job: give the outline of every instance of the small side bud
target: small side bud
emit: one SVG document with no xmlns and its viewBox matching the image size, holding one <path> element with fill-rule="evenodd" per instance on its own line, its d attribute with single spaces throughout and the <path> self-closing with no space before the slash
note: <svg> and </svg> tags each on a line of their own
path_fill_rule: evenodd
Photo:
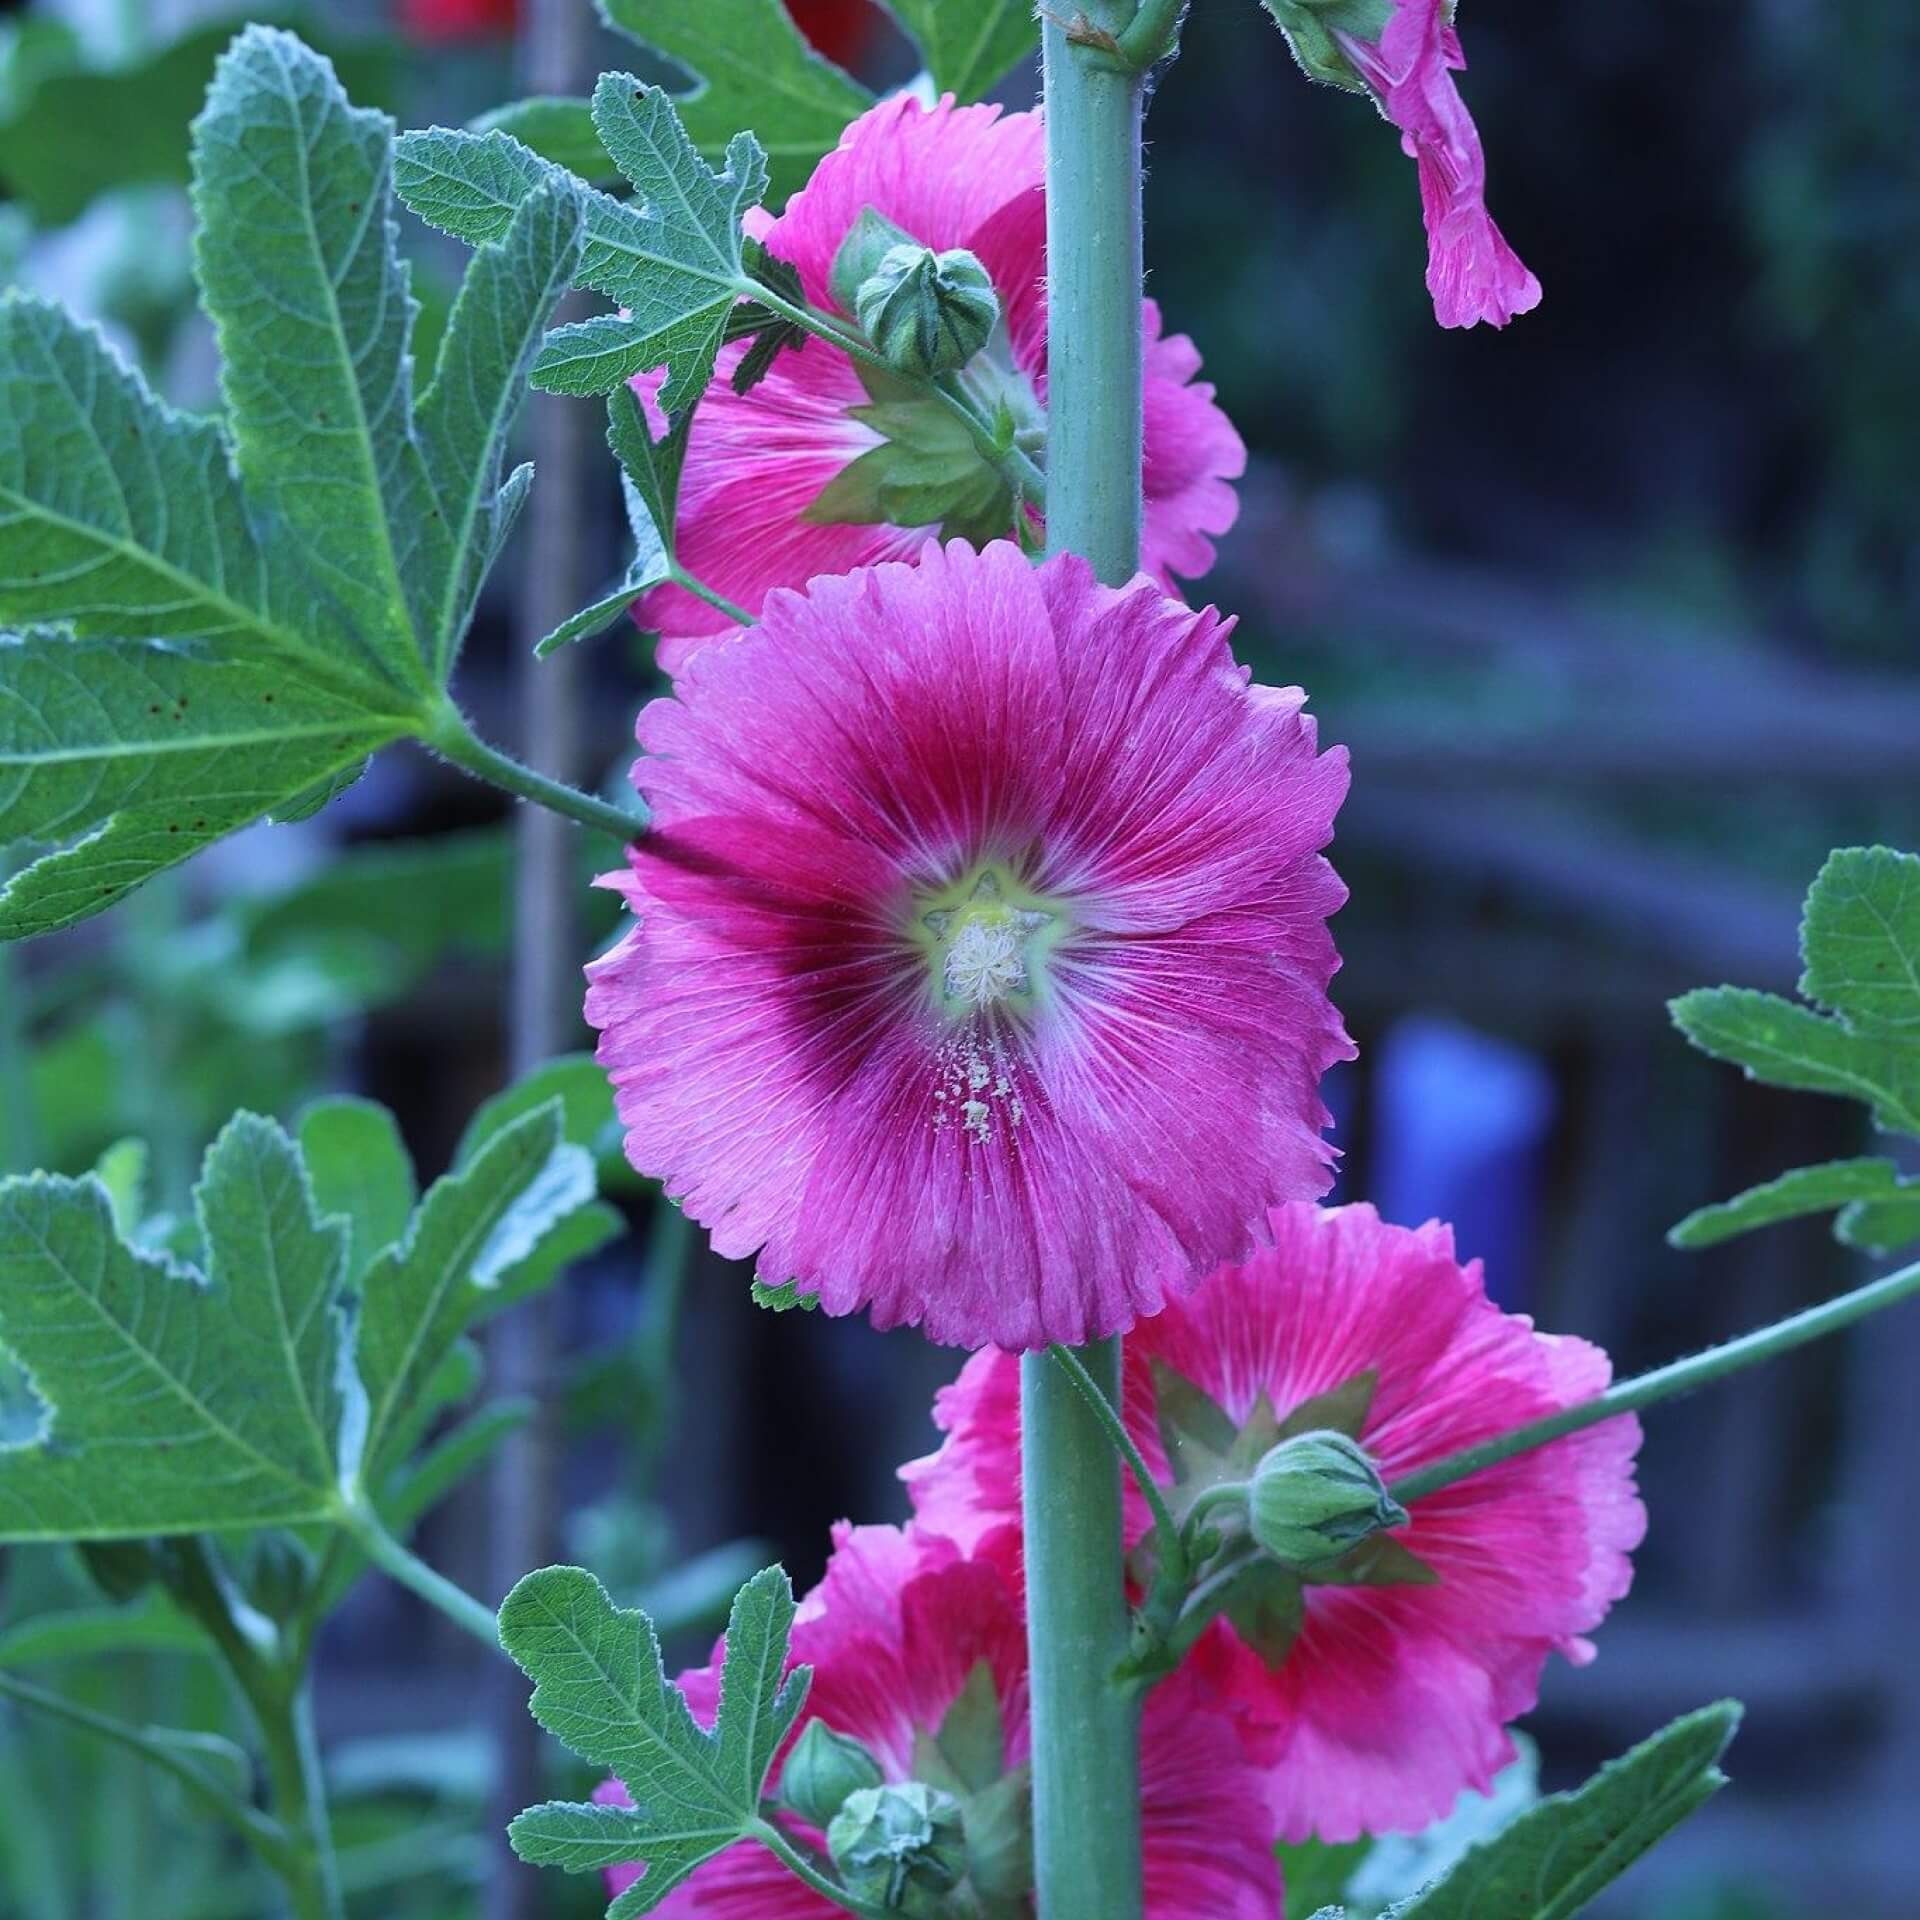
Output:
<svg viewBox="0 0 1920 1920">
<path fill-rule="evenodd" d="M 1000 304 L 986 269 L 972 254 L 957 249 L 938 253 L 921 245 L 901 244 L 889 249 L 855 294 L 855 317 L 875 349 L 896 369 L 915 375 L 936 375 L 961 369 L 986 345 L 1000 319 Z"/>
<path fill-rule="evenodd" d="M 859 1790 L 848 1797 L 828 1828 L 828 1849 L 850 1893 L 875 1904 L 928 1920 L 944 1911 L 946 1897 L 964 1876 L 967 1864 L 963 1817 L 959 1802 L 951 1795 L 918 1782 Z"/>
<path fill-rule="evenodd" d="M 781 1776 L 780 1797 L 783 1804 L 808 1823 L 822 1829 L 828 1828 L 847 1800 L 856 1793 L 881 1787 L 885 1776 L 866 1747 L 815 1719 L 808 1723 L 789 1754 Z"/>
<path fill-rule="evenodd" d="M 1306 1570 L 1339 1557 L 1377 1532 L 1406 1524 L 1410 1515 L 1391 1498 L 1373 1461 L 1358 1443 L 1339 1431 L 1319 1430 L 1289 1438 L 1270 1450 L 1257 1466 L 1248 1491 L 1250 1533 L 1265 1552 L 1289 1567 Z"/>
</svg>

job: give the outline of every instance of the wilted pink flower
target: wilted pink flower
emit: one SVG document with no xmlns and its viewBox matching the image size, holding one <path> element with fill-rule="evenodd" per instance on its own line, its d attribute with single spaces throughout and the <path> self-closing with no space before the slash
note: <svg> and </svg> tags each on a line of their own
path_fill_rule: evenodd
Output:
<svg viewBox="0 0 1920 1920">
<path fill-rule="evenodd" d="M 712 1231 L 715 1248 L 843 1313 L 870 1306 L 877 1325 L 918 1324 L 939 1342 L 1025 1347 L 1114 1333 L 1255 1243 L 1270 1203 L 1323 1191 L 1329 1180 L 1319 1076 L 1352 1049 L 1324 991 L 1338 960 L 1326 923 L 1345 891 L 1320 855 L 1348 781 L 1344 753 L 1318 754 L 1301 692 L 1250 686 L 1215 612 L 1188 610 L 1144 580 L 1110 591 L 1073 557 L 1032 567 L 1015 546 L 928 545 L 917 567 L 891 563 L 771 596 L 756 628 L 693 655 L 674 696 L 643 709 L 636 776 L 653 821 L 616 878 L 640 924 L 591 970 L 587 1009 L 616 1091 L 631 1160 Z"/>
<path fill-rule="evenodd" d="M 1234 1707 L 1250 1754 L 1264 1769 L 1282 1838 L 1344 1840 L 1362 1833 L 1416 1828 L 1447 1812 L 1463 1788 L 1484 1789 L 1513 1752 L 1505 1725 L 1531 1707 L 1550 1651 L 1582 1664 L 1594 1654 L 1585 1636 L 1626 1591 L 1646 1520 L 1632 1480 L 1639 1424 L 1631 1417 L 1602 1424 L 1413 1502 L 1411 1525 L 1390 1536 L 1439 1576 L 1434 1584 L 1307 1585 L 1303 1628 L 1275 1671 L 1221 1620 L 1196 1647 L 1188 1665 Z M 1236 1425 L 1251 1420 L 1263 1395 L 1278 1418 L 1370 1371 L 1379 1379 L 1359 1437 L 1390 1480 L 1506 1429 L 1597 1394 L 1611 1377 L 1607 1357 L 1585 1341 L 1536 1333 L 1527 1318 L 1503 1314 L 1485 1298 L 1479 1265 L 1456 1262 L 1450 1229 L 1435 1223 L 1415 1231 L 1385 1225 L 1368 1206 L 1329 1210 L 1300 1205 L 1275 1210 L 1272 1245 L 1132 1331 L 1126 1343 L 1126 1421 L 1158 1479 L 1173 1484 L 1159 1423 L 1155 1362 L 1202 1389 Z M 920 1523 L 967 1543 L 1018 1517 L 1017 1365 L 1008 1355 L 977 1353 L 936 1405 L 947 1439 L 937 1454 L 904 1469 Z M 1129 1483 L 1128 1541 L 1138 1543 L 1151 1526 L 1145 1504 Z"/>
<path fill-rule="evenodd" d="M 964 378 L 987 406 L 1004 396 L 1017 420 L 1038 419 L 1046 391 L 1044 135 L 1040 115 L 943 102 L 931 109 L 903 94 L 855 120 L 779 218 L 753 215 L 748 228 L 798 270 L 810 301 L 832 308 L 829 275 L 841 244 L 869 206 L 930 248 L 972 250 L 992 276 L 1008 326 L 1003 348 L 980 354 Z M 912 558 L 935 528 L 849 523 L 807 517 L 826 488 L 884 436 L 852 413 L 873 401 L 848 357 L 815 339 L 802 352 L 781 354 L 768 378 L 742 397 L 721 377 L 703 400 L 691 431 L 680 501 L 679 555 L 691 572 L 756 614 L 769 590 L 882 560 Z M 1195 383 L 1201 356 L 1186 336 L 1162 337 L 1157 307 L 1143 307 L 1146 347 L 1143 567 L 1174 592 L 1173 575 L 1197 579 L 1214 563 L 1214 541 L 1237 517 L 1233 481 L 1245 470 L 1245 448 L 1205 384 Z M 727 618 L 677 587 L 649 593 L 635 608 L 642 625 L 662 632 L 661 662 L 676 672 L 690 642 L 729 628 Z M 937 403 L 923 400 L 914 411 L 943 424 Z M 734 346 L 720 363 L 725 377 L 746 349 Z"/>
<path fill-rule="evenodd" d="M 841 1525 L 825 1578 L 798 1610 L 790 1658 L 816 1670 L 799 1730 L 814 1717 L 867 1747 L 891 1783 L 926 1777 L 920 1746 L 938 1732 L 982 1663 L 990 1674 L 1005 1773 L 1026 1764 L 1029 1750 L 1027 1651 L 1022 1602 L 1006 1536 L 986 1539 L 973 1557 L 921 1533 Z M 1141 1739 L 1143 1832 L 1147 1920 L 1271 1920 L 1281 1907 L 1272 1822 L 1230 1721 L 1199 1680 L 1175 1679 L 1147 1702 Z M 805 1887 L 762 1846 L 745 1842 L 698 1871 L 657 1909 L 666 1920 L 833 1920 L 840 1910 Z M 720 1655 L 680 1680 L 697 1719 L 710 1726 L 717 1704 Z M 615 1896 L 641 1875 L 637 1866 L 607 1875 Z M 595 1798 L 624 1805 L 630 1798 L 618 1782 L 608 1782 Z M 794 1831 L 817 1844 L 818 1836 L 797 1823 Z M 980 1712 L 977 1697 L 963 1711 Z"/>
<path fill-rule="evenodd" d="M 1394 10 L 1376 44 L 1336 29 L 1338 42 L 1375 95 L 1385 116 L 1401 130 L 1403 150 L 1416 161 L 1429 246 L 1427 282 L 1442 327 L 1468 327 L 1482 320 L 1499 327 L 1540 303 L 1540 282 L 1520 261 L 1489 216 L 1485 204 L 1485 159 L 1478 132 L 1451 76 L 1466 66 L 1447 0 L 1393 0 Z"/>
</svg>

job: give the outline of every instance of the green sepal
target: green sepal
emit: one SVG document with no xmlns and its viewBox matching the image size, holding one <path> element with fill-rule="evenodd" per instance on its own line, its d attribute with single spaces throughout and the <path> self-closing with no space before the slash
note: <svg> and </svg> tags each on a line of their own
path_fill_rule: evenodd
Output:
<svg viewBox="0 0 1920 1920">
<path fill-rule="evenodd" d="M 1280 29 L 1299 68 L 1311 80 L 1363 95 L 1368 85 L 1340 46 L 1336 31 L 1365 42 L 1378 42 L 1392 14 L 1391 0 L 1261 0 Z"/>
</svg>

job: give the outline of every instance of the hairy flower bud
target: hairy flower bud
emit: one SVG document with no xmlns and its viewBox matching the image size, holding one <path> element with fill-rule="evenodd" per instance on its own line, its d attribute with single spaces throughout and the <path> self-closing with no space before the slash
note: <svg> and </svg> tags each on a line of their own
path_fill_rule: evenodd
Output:
<svg viewBox="0 0 1920 1920">
<path fill-rule="evenodd" d="M 816 1719 L 808 1723 L 787 1758 L 779 1783 L 782 1803 L 813 1826 L 826 1829 L 852 1794 L 879 1788 L 885 1779 L 877 1762 L 864 1746 Z"/>
<path fill-rule="evenodd" d="M 893 367 L 910 374 L 935 375 L 963 368 L 987 343 L 1000 319 L 1000 304 L 987 271 L 973 255 L 959 248 L 942 252 L 904 242 L 888 249 L 855 294 L 855 316 L 873 346 Z"/>
<path fill-rule="evenodd" d="M 1410 1516 L 1391 1498 L 1373 1461 L 1358 1443 L 1341 1432 L 1321 1429 L 1284 1440 L 1265 1455 L 1254 1472 L 1248 1495 L 1250 1529 L 1256 1542 L 1270 1555 L 1290 1567 L 1307 1569 L 1339 1557 L 1375 1533 L 1405 1524 Z"/>
<path fill-rule="evenodd" d="M 917 1782 L 859 1790 L 848 1797 L 828 1828 L 828 1849 L 851 1894 L 911 1915 L 933 1916 L 942 1910 L 945 1896 L 960 1882 L 967 1868 L 962 1808 L 952 1795 Z"/>
</svg>

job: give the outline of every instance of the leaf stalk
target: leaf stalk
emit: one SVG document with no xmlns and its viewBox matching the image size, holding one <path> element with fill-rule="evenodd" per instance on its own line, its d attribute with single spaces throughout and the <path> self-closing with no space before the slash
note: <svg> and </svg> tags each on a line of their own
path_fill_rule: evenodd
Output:
<svg viewBox="0 0 1920 1920">
<path fill-rule="evenodd" d="M 482 741 L 451 700 L 445 700 L 421 736 L 430 749 L 478 779 L 626 844 L 643 832 L 643 822 L 630 813 L 543 774 Z"/>
</svg>

